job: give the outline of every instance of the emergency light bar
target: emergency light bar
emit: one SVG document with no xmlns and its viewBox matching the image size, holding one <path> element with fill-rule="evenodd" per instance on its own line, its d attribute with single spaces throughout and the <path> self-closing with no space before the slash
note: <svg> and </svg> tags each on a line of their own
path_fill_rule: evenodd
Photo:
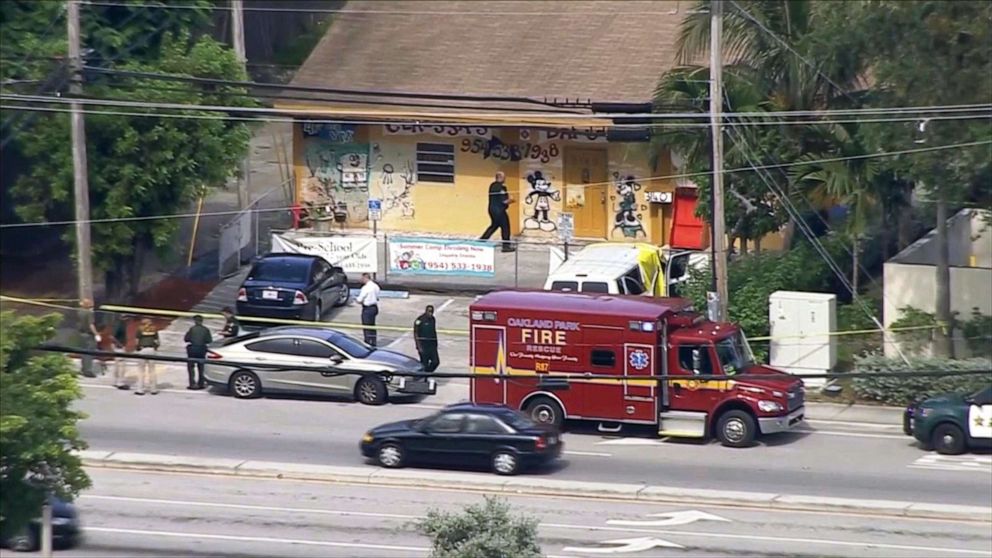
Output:
<svg viewBox="0 0 992 558">
<path fill-rule="evenodd" d="M 641 331 L 648 332 L 655 331 L 657 325 L 653 322 L 647 321 L 629 321 L 629 329 L 632 331 Z"/>
<path fill-rule="evenodd" d="M 473 311 L 471 316 L 472 320 L 479 321 L 496 321 L 497 317 L 497 313 L 490 311 L 485 312 L 479 311 Z"/>
</svg>

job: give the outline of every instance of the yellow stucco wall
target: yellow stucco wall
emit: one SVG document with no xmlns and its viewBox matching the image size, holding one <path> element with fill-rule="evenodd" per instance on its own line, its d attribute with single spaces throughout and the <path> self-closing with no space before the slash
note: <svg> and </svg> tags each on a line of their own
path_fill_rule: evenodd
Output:
<svg viewBox="0 0 992 558">
<path fill-rule="evenodd" d="M 358 126 L 348 133 L 331 132 L 320 137 L 302 133 L 303 124 L 297 124 L 294 131 L 294 155 L 299 199 L 315 198 L 315 192 L 349 204 L 349 227 L 368 227 L 367 202 L 370 197 L 382 199 L 382 219 L 378 225 L 383 230 L 477 237 L 489 223 L 486 208 L 489 185 L 498 169 L 507 175 L 506 185 L 515 201 L 510 208 L 512 232 L 525 238 L 557 238 L 557 220 L 565 205 L 565 152 L 570 149 L 602 150 L 607 161 L 605 188 L 607 199 L 602 233 L 595 238 L 617 240 L 644 240 L 663 244 L 671 224 L 671 205 L 649 204 L 646 198 L 648 192 L 675 190 L 674 180 L 651 178 L 672 173 L 672 165 L 667 152 L 654 157 L 649 143 L 613 143 L 527 129 L 507 128 L 431 130 L 370 125 Z M 456 183 L 452 184 L 417 182 L 416 151 L 417 142 L 444 143 L 454 145 Z M 352 164 L 366 172 L 364 183 L 354 181 L 358 171 L 348 174 Z M 487 157 L 485 152 L 494 142 L 498 147 Z"/>
</svg>

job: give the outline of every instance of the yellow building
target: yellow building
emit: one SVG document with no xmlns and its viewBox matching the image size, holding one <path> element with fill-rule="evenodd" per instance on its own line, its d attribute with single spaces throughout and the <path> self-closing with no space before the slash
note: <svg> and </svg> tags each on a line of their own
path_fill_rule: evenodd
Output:
<svg viewBox="0 0 992 558">
<path fill-rule="evenodd" d="M 337 205 L 347 209 L 347 227 L 370 228 L 369 199 L 381 202 L 380 230 L 476 237 L 488 226 L 488 188 L 498 170 L 504 173 L 513 202 L 509 211 L 512 233 L 521 238 L 555 238 L 561 214 L 571 214 L 576 238 L 649 241 L 656 244 L 671 244 L 673 231 L 683 247 L 702 247 L 706 234 L 694 215 L 695 191 L 690 183 L 677 183 L 670 153 L 649 140 L 649 129 L 614 128 L 617 113 L 647 113 L 658 78 L 674 64 L 674 42 L 688 2 L 530 2 L 511 2 L 512 10 L 481 2 L 390 2 L 390 10 L 373 10 L 368 2 L 349 2 L 290 84 L 307 93 L 304 99 L 279 104 L 299 114 L 293 138 L 298 200 L 302 205 Z"/>
</svg>

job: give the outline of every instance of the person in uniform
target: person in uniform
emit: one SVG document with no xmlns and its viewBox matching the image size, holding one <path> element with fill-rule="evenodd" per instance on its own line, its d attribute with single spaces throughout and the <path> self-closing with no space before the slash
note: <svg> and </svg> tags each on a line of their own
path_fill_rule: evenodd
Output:
<svg viewBox="0 0 992 558">
<path fill-rule="evenodd" d="M 160 344 L 160 338 L 157 330 L 150 318 L 142 318 L 137 334 L 137 352 L 151 351 L 153 354 L 157 354 Z M 156 395 L 158 391 L 156 373 L 156 363 L 151 360 L 143 360 L 140 364 L 140 380 L 139 389 L 134 393 L 137 395 L 144 395 L 145 391 L 149 391 L 151 395 Z"/>
<path fill-rule="evenodd" d="M 130 353 L 134 351 L 136 343 L 133 333 L 133 328 L 131 325 L 131 316 L 125 315 L 118 320 L 116 325 L 113 337 L 114 350 L 119 353 Z M 113 381 L 116 388 L 122 390 L 129 390 L 129 385 L 125 382 L 126 374 L 126 367 L 128 364 L 128 359 L 124 358 L 115 358 L 114 362 Z"/>
<path fill-rule="evenodd" d="M 184 338 L 188 358 L 197 360 L 187 360 L 188 378 L 187 390 L 205 389 L 204 370 L 204 360 L 207 354 L 208 346 L 212 341 L 212 336 L 208 328 L 203 325 L 203 317 L 199 315 L 194 315 L 194 324 L 187 332 Z M 197 378 L 196 370 L 199 374 Z"/>
<path fill-rule="evenodd" d="M 226 307 L 221 311 L 225 319 L 225 323 L 223 328 L 219 334 L 221 337 L 228 338 L 238 337 L 240 325 L 233 311 L 230 307 Z"/>
<path fill-rule="evenodd" d="M 96 351 L 102 338 L 98 329 L 95 323 L 94 308 L 93 300 L 87 299 L 80 300 L 80 309 L 78 313 L 78 329 L 80 336 L 80 344 L 82 349 L 89 351 Z M 81 372 L 83 376 L 92 378 L 96 376 L 93 365 L 94 359 L 92 355 L 88 354 L 81 354 Z"/>
<path fill-rule="evenodd" d="M 426 372 L 433 372 L 439 366 L 438 343 L 436 328 L 436 319 L 434 316 L 434 309 L 433 305 L 427 305 L 424 313 L 417 318 L 414 323 L 414 336 L 417 350 L 419 354 L 421 362 Z"/>
</svg>

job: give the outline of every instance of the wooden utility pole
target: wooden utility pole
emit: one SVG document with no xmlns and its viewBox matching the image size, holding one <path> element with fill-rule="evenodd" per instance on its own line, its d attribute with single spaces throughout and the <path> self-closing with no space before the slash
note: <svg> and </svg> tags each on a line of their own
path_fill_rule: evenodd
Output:
<svg viewBox="0 0 992 558">
<path fill-rule="evenodd" d="M 84 117 L 79 103 L 71 102 L 71 134 L 74 183 L 75 220 L 77 267 L 78 295 L 80 302 L 93 299 L 93 281 L 90 214 L 87 155 Z M 70 92 L 75 99 L 82 94 L 82 68 L 79 9 L 79 0 L 68 0 L 67 12 L 68 51 L 71 75 Z"/>
<path fill-rule="evenodd" d="M 719 321 L 726 321 L 728 316 L 728 286 L 723 164 L 722 109 L 723 88 L 722 83 L 722 30 L 723 0 L 714 0 L 710 3 L 711 14 L 710 115 L 712 135 L 713 166 L 712 197 L 713 195 L 712 214 L 714 266 L 718 310 L 717 317 Z"/>
<path fill-rule="evenodd" d="M 237 57 L 247 72 L 244 27 L 243 0 L 230 0 L 231 12 L 232 43 Z M 250 144 L 249 149 L 241 163 L 241 178 L 237 181 L 239 209 L 245 209 L 250 205 L 249 192 L 250 170 Z"/>
</svg>

